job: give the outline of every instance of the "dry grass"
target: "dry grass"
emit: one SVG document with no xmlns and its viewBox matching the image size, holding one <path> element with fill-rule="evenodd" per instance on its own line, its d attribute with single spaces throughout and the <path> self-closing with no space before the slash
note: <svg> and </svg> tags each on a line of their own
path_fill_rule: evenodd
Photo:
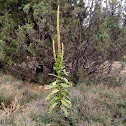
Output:
<svg viewBox="0 0 126 126">
<path fill-rule="evenodd" d="M 123 86 L 122 86 L 114 88 L 108 88 L 108 87 L 101 84 L 98 84 L 100 85 L 90 87 L 90 90 L 89 87 L 90 86 L 81 86 L 83 85 L 78 86 L 78 91 L 76 94 L 76 89 L 72 90 L 72 92 L 75 92 L 71 95 L 73 98 L 73 102 L 74 106 L 71 115 L 76 115 L 73 117 L 77 117 L 78 118 L 79 113 L 80 115 L 81 119 L 75 119 L 80 121 L 80 124 L 82 121 L 85 126 L 85 121 L 88 120 L 88 122 L 86 122 L 87 126 L 91 126 L 89 125 L 96 126 L 100 126 L 98 125 L 105 126 L 125 126 L 126 124 L 126 92 L 125 94 L 126 88 Z M 89 90 L 85 92 L 86 93 L 82 93 L 83 89 L 84 88 Z M 76 108 L 78 104 L 78 112 Z M 80 101 L 77 101 L 78 100 Z"/>
<path fill-rule="evenodd" d="M 69 118 L 67 119 L 62 118 L 62 122 L 65 126 L 69 126 L 71 122 L 73 126 L 81 126 L 82 123 L 83 125 L 84 126 L 125 126 L 126 124 L 126 86 L 124 85 L 118 87 L 112 88 L 111 86 L 111 88 L 102 84 L 96 85 L 86 86 L 85 84 L 81 84 L 76 87 L 71 87 L 70 90 L 70 95 L 72 103 L 72 109 L 70 112 Z M 44 87 L 34 84 L 30 84 L 19 81 L 8 75 L 0 75 L 0 94 L 4 89 L 4 93 L 0 97 L 0 99 L 4 99 L 0 104 L 0 126 L 39 126 L 37 125 L 44 126 L 58 126 L 57 121 L 58 117 L 55 112 L 48 114 L 47 111 L 48 102 L 44 100 L 47 95 L 50 91 L 45 89 Z"/>
</svg>

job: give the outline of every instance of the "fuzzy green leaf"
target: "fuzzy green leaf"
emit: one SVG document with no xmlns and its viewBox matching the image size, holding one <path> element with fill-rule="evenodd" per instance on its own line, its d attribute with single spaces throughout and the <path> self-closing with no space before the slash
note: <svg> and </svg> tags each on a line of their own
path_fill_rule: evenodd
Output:
<svg viewBox="0 0 126 126">
<path fill-rule="evenodd" d="M 65 83 L 69 84 L 68 80 L 65 78 L 64 77 L 60 77 L 60 79 L 62 79 Z"/>
<path fill-rule="evenodd" d="M 65 107 L 61 107 L 61 111 L 62 109 L 64 113 L 67 118 L 68 113 L 66 108 Z"/>
<path fill-rule="evenodd" d="M 69 87 L 71 86 L 65 83 L 61 83 L 61 86 L 65 88 L 68 87 Z"/>
<path fill-rule="evenodd" d="M 67 90 L 68 89 L 65 89 L 61 92 L 65 95 L 68 96 L 69 94 Z"/>
<path fill-rule="evenodd" d="M 57 89 L 56 89 L 54 90 L 49 94 L 45 100 L 46 100 L 50 99 L 52 95 L 60 91 Z"/>
<path fill-rule="evenodd" d="M 67 107 L 67 108 L 71 108 L 72 106 L 70 101 L 64 98 L 61 100 L 61 101 L 63 105 Z"/>
<path fill-rule="evenodd" d="M 69 72 L 66 72 L 65 68 L 63 71 L 63 72 L 67 77 L 69 74 Z"/>
<path fill-rule="evenodd" d="M 49 89 L 54 88 L 58 86 L 56 83 L 58 82 L 56 81 L 50 84 L 51 85 L 46 86 L 46 89 Z"/>
<path fill-rule="evenodd" d="M 60 93 L 62 94 L 62 96 L 67 98 L 70 99 L 68 98 L 69 94 L 67 94 L 64 92 Z"/>
<path fill-rule="evenodd" d="M 64 69 L 66 67 L 63 65 L 62 64 L 61 69 Z"/>
<path fill-rule="evenodd" d="M 50 102 L 51 105 L 52 103 L 57 101 L 58 100 L 60 99 L 56 96 L 53 98 L 52 99 Z"/>
<path fill-rule="evenodd" d="M 59 102 L 55 102 L 51 104 L 48 106 L 49 113 L 55 108 L 58 103 Z"/>
<path fill-rule="evenodd" d="M 70 98 L 68 96 L 64 95 L 63 96 L 70 101 Z"/>
<path fill-rule="evenodd" d="M 53 74 L 48 74 L 48 75 L 57 77 L 57 75 Z"/>
</svg>

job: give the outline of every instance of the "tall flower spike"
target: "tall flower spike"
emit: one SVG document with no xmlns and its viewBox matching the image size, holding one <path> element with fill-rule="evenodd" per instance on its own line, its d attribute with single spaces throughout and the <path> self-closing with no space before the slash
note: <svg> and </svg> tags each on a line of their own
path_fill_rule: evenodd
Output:
<svg viewBox="0 0 126 126">
<path fill-rule="evenodd" d="M 53 39 L 53 52 L 55 62 L 56 60 L 56 56 L 55 47 L 55 43 Z"/>
<path fill-rule="evenodd" d="M 58 54 L 56 54 L 55 49 L 55 44 L 53 39 L 53 53 L 55 61 L 55 63 L 53 69 L 55 70 L 56 74 L 51 74 L 56 77 L 56 80 L 45 88 L 50 89 L 54 88 L 52 89 L 55 89 L 47 96 L 46 100 L 51 99 L 50 103 L 48 107 L 48 111 L 50 112 L 55 108 L 57 110 L 57 114 L 61 115 L 61 111 L 64 112 L 64 113 L 67 118 L 68 113 L 68 109 L 70 109 L 72 105 L 71 104 L 70 97 L 69 99 L 69 94 L 66 88 L 69 87 L 70 87 L 69 81 L 65 78 L 64 77 L 65 74 L 67 77 L 68 73 L 65 70 L 65 66 L 63 60 L 64 51 L 64 47 L 63 42 L 60 46 L 60 38 L 59 21 L 59 7 L 58 5 L 57 14 L 57 25 L 58 43 L 57 41 L 58 45 Z M 60 120 L 58 120 L 59 124 L 60 125 L 61 125 Z M 64 92 L 67 92 L 67 93 L 64 94 Z M 53 97 L 53 98 L 50 97 L 54 96 Z M 62 45 L 62 49 L 61 47 Z"/>
<path fill-rule="evenodd" d="M 64 55 L 64 46 L 62 42 L 62 55 Z"/>
<path fill-rule="evenodd" d="M 58 45 L 58 53 L 59 55 L 61 51 L 60 42 L 60 36 L 59 23 L 59 6 L 58 4 L 57 15 L 57 33 Z"/>
</svg>

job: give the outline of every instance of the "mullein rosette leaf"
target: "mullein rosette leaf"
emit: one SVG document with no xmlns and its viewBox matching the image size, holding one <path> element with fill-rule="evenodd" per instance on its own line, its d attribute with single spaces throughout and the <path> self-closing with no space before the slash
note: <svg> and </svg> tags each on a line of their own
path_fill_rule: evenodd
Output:
<svg viewBox="0 0 126 126">
<path fill-rule="evenodd" d="M 59 7 L 58 5 L 57 14 L 57 33 L 58 39 L 57 37 L 58 43 L 57 41 L 58 47 L 58 53 L 56 56 L 55 47 L 55 43 L 53 39 L 53 52 L 55 63 L 54 67 L 52 68 L 56 71 L 56 75 L 54 74 L 48 74 L 53 76 L 56 77 L 56 80 L 45 88 L 50 89 L 55 89 L 47 96 L 46 100 L 47 100 L 51 99 L 50 103 L 48 107 L 48 111 L 51 112 L 55 107 L 60 113 L 61 109 L 67 117 L 68 113 L 68 109 L 70 109 L 72 107 L 70 97 L 69 99 L 69 94 L 67 90 L 68 87 L 70 87 L 70 83 L 69 82 L 64 76 L 68 76 L 68 74 L 70 73 L 66 72 L 63 60 L 64 52 L 64 46 L 62 42 L 62 48 L 61 50 L 60 38 L 59 21 Z"/>
</svg>

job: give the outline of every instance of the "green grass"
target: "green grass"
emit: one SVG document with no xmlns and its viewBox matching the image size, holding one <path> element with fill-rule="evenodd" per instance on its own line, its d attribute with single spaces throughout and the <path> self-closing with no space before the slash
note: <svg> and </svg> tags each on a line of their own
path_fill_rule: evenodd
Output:
<svg viewBox="0 0 126 126">
<path fill-rule="evenodd" d="M 119 86 L 114 88 L 103 85 L 104 84 L 92 85 L 88 86 L 82 83 L 75 87 L 71 87 L 70 90 L 69 88 L 72 105 L 72 109 L 67 119 L 65 117 L 61 115 L 61 120 L 62 124 L 60 125 L 68 126 L 72 124 L 74 126 L 81 126 L 83 123 L 83 126 L 126 126 L 126 85 Z M 43 87 L 38 85 L 25 83 L 21 81 L 18 81 L 14 78 L 8 75 L 0 75 L 0 126 L 58 126 L 58 116 L 55 112 L 55 111 L 49 114 L 47 111 L 48 102 L 44 100 L 47 95 L 49 91 L 43 89 Z M 5 103 L 5 109 L 1 104 L 1 103 Z"/>
</svg>

